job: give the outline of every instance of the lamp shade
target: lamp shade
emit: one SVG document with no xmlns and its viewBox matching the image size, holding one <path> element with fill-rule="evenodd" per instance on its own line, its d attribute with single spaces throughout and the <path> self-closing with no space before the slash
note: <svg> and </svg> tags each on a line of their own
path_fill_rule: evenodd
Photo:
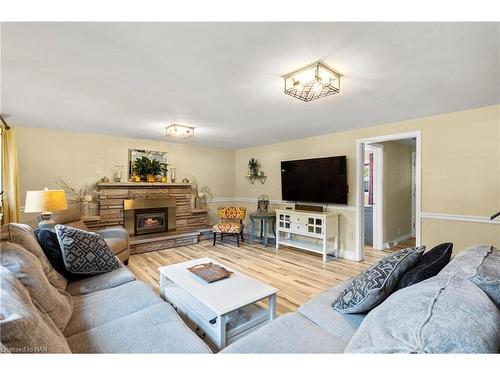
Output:
<svg viewBox="0 0 500 375">
<path fill-rule="evenodd" d="M 50 212 L 63 210 L 67 209 L 67 203 L 65 194 L 64 190 L 52 190 L 44 189 L 46 190 L 34 191 L 27 191 L 26 195 L 25 210 L 23 210 L 27 213 L 33 213 Z"/>
</svg>

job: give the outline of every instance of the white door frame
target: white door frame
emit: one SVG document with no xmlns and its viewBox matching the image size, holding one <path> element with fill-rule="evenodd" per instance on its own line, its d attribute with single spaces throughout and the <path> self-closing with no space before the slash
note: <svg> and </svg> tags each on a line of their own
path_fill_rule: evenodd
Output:
<svg viewBox="0 0 500 375">
<path fill-rule="evenodd" d="M 355 223 L 356 227 L 355 232 L 355 256 L 356 260 L 364 260 L 364 196 L 363 181 L 364 159 L 364 149 L 366 144 L 412 138 L 416 138 L 416 180 L 415 184 L 416 192 L 415 218 L 416 222 L 416 245 L 419 246 L 421 242 L 421 131 L 414 131 L 412 132 L 400 133 L 360 139 L 356 140 L 356 195 L 355 204 L 356 208 Z"/>
<path fill-rule="evenodd" d="M 411 170 L 412 178 L 412 184 L 411 205 L 411 216 L 412 214 L 411 220 L 412 224 L 411 231 L 412 236 L 415 236 L 416 219 L 415 218 L 415 209 L 416 203 L 415 199 L 416 191 L 415 187 L 416 177 L 415 169 L 416 165 L 416 152 L 412 152 L 411 167 L 412 171 Z"/>
<path fill-rule="evenodd" d="M 368 149 L 372 151 L 374 155 L 374 190 L 373 221 L 373 249 L 384 250 L 383 232 L 384 228 L 383 224 L 383 207 L 384 203 L 383 198 L 383 165 L 384 161 L 383 152 L 383 145 L 379 144 L 365 144 L 365 149 Z M 363 239 L 364 241 L 364 234 Z"/>
</svg>

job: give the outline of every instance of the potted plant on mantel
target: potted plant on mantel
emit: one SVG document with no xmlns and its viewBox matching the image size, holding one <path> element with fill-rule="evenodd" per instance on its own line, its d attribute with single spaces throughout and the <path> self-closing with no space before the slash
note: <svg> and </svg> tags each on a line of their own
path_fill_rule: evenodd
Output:
<svg viewBox="0 0 500 375">
<path fill-rule="evenodd" d="M 160 175 L 167 170 L 167 164 L 159 162 L 158 160 L 151 159 L 145 156 L 142 156 L 134 161 L 133 166 L 133 173 L 141 178 L 141 181 L 153 182 L 157 182 L 157 176 Z"/>
</svg>

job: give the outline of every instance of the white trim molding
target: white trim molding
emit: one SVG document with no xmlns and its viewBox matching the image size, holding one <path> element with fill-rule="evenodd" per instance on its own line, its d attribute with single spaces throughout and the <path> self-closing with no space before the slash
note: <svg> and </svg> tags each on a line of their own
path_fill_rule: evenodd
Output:
<svg viewBox="0 0 500 375">
<path fill-rule="evenodd" d="M 355 211 L 355 206 L 343 205 L 332 204 L 328 204 L 327 207 L 328 210 Z M 270 199 L 270 204 L 289 205 L 295 205 L 296 202 L 292 201 L 278 200 L 274 199 Z M 256 198 L 249 198 L 237 197 L 232 199 L 234 200 L 232 201 L 239 202 L 257 203 L 258 199 Z M 325 207 L 326 204 L 314 203 L 306 203 L 314 206 L 320 206 Z"/>
<path fill-rule="evenodd" d="M 390 249 L 391 247 L 399 245 L 400 243 L 408 240 L 412 238 L 413 237 L 412 233 L 408 233 L 397 238 L 386 242 L 385 244 L 384 242 L 384 249 Z"/>
<path fill-rule="evenodd" d="M 356 190 L 355 209 L 356 213 L 355 220 L 355 254 L 358 261 L 363 260 L 364 256 L 364 197 L 363 182 L 364 160 L 364 149 L 366 144 L 371 143 L 377 143 L 396 140 L 412 138 L 416 138 L 416 157 L 415 168 L 416 172 L 415 181 L 415 222 L 416 226 L 415 230 L 416 244 L 418 247 L 421 242 L 421 151 L 421 130 L 402 133 L 391 134 L 359 139 L 356 140 Z"/>
<path fill-rule="evenodd" d="M 474 223 L 493 224 L 500 225 L 500 221 L 498 218 L 493 220 L 486 216 L 459 215 L 453 214 L 440 213 L 422 212 L 420 216 L 424 219 L 432 219 L 452 221 L 470 222 Z"/>
</svg>

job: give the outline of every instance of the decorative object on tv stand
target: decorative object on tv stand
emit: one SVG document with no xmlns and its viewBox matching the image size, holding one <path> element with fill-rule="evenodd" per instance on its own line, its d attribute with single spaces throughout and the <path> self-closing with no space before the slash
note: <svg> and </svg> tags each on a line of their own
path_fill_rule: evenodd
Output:
<svg viewBox="0 0 500 375">
<path fill-rule="evenodd" d="M 336 94 L 340 92 L 340 80 L 341 74 L 322 62 L 318 61 L 302 68 L 294 71 L 283 76 L 284 80 L 284 93 L 301 100 L 307 102 L 331 95 Z"/>
<path fill-rule="evenodd" d="M 258 198 L 257 207 L 257 212 L 260 213 L 258 214 L 267 213 L 269 209 L 269 197 L 266 195 L 260 195 Z"/>
<path fill-rule="evenodd" d="M 65 190 L 50 190 L 45 187 L 45 190 L 37 191 L 27 191 L 24 212 L 27 213 L 41 213 L 41 220 L 37 226 L 41 229 L 45 228 L 48 229 L 52 229 L 55 225 L 51 218 L 53 212 L 68 209 Z"/>
<path fill-rule="evenodd" d="M 92 203 L 97 203 L 99 199 L 99 193 L 97 189 L 95 183 L 82 185 L 80 188 L 73 188 L 61 178 L 59 176 L 56 180 L 58 185 L 63 189 L 66 194 L 68 201 L 72 203 L 80 205 L 80 213 L 81 217 L 90 216 L 93 214 L 90 207 Z M 109 182 L 106 176 L 107 181 L 104 182 Z"/>
<path fill-rule="evenodd" d="M 192 194 L 194 198 L 194 208 L 199 209 L 206 208 L 206 203 L 207 199 L 212 199 L 213 197 L 211 190 L 208 186 L 200 186 L 199 182 L 195 176 L 191 176 L 191 180 Z"/>
<path fill-rule="evenodd" d="M 194 135 L 194 127 L 176 124 L 173 124 L 165 128 L 167 137 L 183 138 L 187 138 L 195 136 Z"/>
<path fill-rule="evenodd" d="M 147 174 L 153 175 L 149 177 L 150 182 L 157 182 L 157 176 L 162 174 L 163 170 L 168 168 L 166 152 L 135 149 L 128 149 L 128 180 L 133 182 L 146 181 L 148 180 Z M 141 159 L 141 173 L 134 171 L 135 162 L 140 159 Z M 152 170 L 152 165 L 154 165 L 154 170 Z M 143 159 L 144 157 L 148 160 Z"/>
</svg>

